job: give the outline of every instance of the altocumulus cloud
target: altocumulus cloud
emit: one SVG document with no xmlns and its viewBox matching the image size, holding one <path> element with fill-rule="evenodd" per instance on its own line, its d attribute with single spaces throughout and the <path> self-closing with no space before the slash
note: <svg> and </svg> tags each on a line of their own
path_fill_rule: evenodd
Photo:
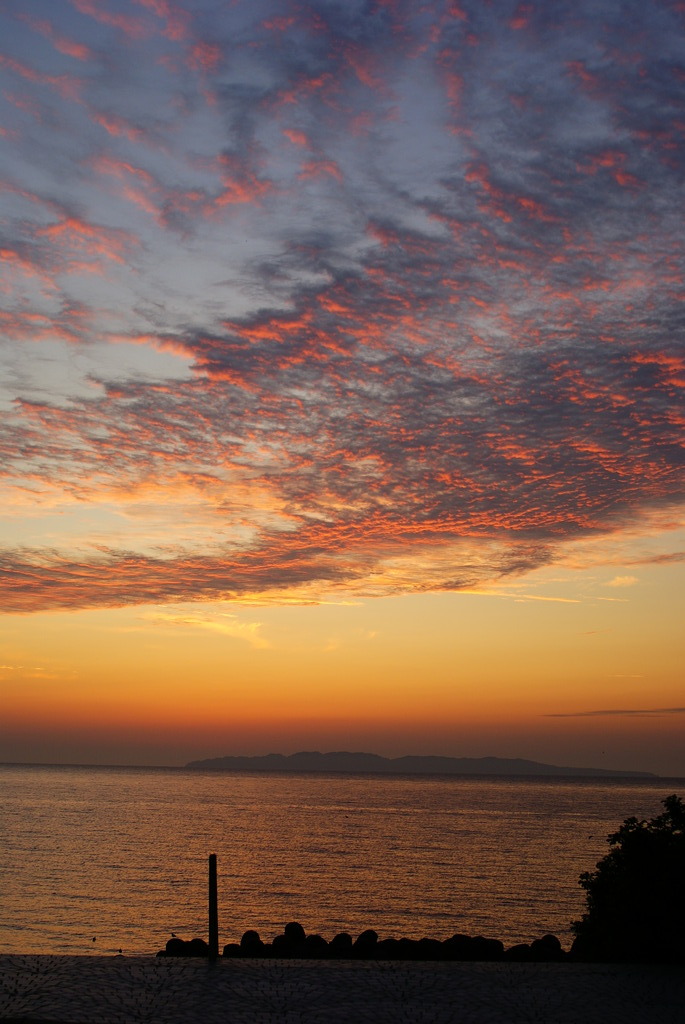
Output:
<svg viewBox="0 0 685 1024">
<path fill-rule="evenodd" d="M 211 5 L 199 0 L 76 0 L 72 3 L 9 0 L 2 9 L 2 262 L 7 282 L 0 311 L 0 359 L 6 371 L 0 397 L 0 477 L 11 516 L 59 514 L 65 522 L 87 508 L 117 516 L 117 530 L 101 520 L 74 542 L 74 530 L 5 543 L 0 559 L 5 610 L 231 598 L 316 600 L 333 592 L 384 593 L 479 586 L 556 561 L 567 542 L 620 531 L 682 502 L 683 262 L 682 198 L 685 14 L 676 2 L 476 3 L 272 2 Z M 203 523 L 197 541 L 140 537 L 160 495 L 171 516 Z"/>
</svg>

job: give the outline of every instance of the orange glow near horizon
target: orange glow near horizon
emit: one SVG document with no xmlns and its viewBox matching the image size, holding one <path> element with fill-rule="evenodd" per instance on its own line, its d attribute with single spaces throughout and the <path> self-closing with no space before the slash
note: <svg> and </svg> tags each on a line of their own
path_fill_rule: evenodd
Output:
<svg viewBox="0 0 685 1024">
<path fill-rule="evenodd" d="M 2 627 L 13 661 L 2 666 L 4 737 L 35 736 L 16 743 L 10 759 L 41 760 L 40 748 L 62 750 L 57 760 L 80 761 L 97 736 L 103 751 L 138 751 L 143 763 L 173 763 L 230 753 L 292 752 L 296 749 L 367 749 L 393 756 L 409 753 L 441 753 L 456 756 L 520 756 L 550 762 L 683 773 L 678 751 L 683 734 L 681 659 L 678 595 L 683 573 L 677 566 L 643 572 L 641 585 L 620 576 L 603 580 L 545 571 L 496 593 L 423 595 L 293 607 L 191 604 L 4 617 Z M 640 627 L 647 603 L 652 613 L 656 601 L 660 608 L 659 622 L 646 636 Z"/>
<path fill-rule="evenodd" d="M 684 135 L 669 113 L 683 84 L 673 48 L 682 36 L 682 4 L 636 5 L 608 29 L 590 3 L 547 17 L 542 3 L 512 13 L 508 2 L 334 4 L 200 3 L 183 0 L 74 0 L 45 6 L 44 20 L 0 7 L 0 216 L 3 226 L 0 297 L 0 759 L 175 763 L 214 754 L 339 747 L 394 753 L 487 754 L 685 774 L 682 619 L 684 583 L 682 312 L 685 289 L 685 244 L 675 204 L 685 172 Z"/>
</svg>

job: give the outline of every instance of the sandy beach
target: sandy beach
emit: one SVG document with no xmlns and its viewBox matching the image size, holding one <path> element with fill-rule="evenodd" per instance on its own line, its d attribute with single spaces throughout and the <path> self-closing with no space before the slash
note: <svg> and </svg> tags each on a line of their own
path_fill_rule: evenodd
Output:
<svg viewBox="0 0 685 1024">
<path fill-rule="evenodd" d="M 682 1024 L 685 1001 L 685 976 L 678 967 L 562 964 L 331 962 L 220 960 L 214 964 L 202 960 L 87 956 L 0 956 L 0 1020 L 5 1024 L 218 1024 L 367 1024 L 583 1024 Z"/>
</svg>

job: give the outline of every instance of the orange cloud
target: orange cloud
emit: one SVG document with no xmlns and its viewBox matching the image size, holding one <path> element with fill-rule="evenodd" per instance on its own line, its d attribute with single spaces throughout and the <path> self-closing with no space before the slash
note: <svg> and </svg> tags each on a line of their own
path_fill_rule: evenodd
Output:
<svg viewBox="0 0 685 1024">
<path fill-rule="evenodd" d="M 138 241 L 131 233 L 118 228 L 107 228 L 103 226 L 91 224 L 74 216 L 66 216 L 59 221 L 37 230 L 37 235 L 51 240 L 58 239 L 63 246 L 70 246 L 76 249 L 83 249 L 90 255 L 101 256 L 123 265 L 125 255 Z"/>
</svg>

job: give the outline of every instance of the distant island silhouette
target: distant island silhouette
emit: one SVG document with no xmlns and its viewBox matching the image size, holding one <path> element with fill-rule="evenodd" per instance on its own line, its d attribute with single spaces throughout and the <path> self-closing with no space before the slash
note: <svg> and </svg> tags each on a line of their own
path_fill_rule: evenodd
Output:
<svg viewBox="0 0 685 1024">
<path fill-rule="evenodd" d="M 317 751 L 303 751 L 288 755 L 274 753 L 256 756 L 227 756 L 190 761 L 185 768 L 221 771 L 308 772 L 411 774 L 496 775 L 657 778 L 654 773 L 647 772 L 551 765 L 521 758 L 501 758 L 490 756 L 479 758 L 426 755 L 411 755 L 395 758 L 389 758 L 373 753 L 341 751 L 324 753 Z"/>
</svg>

